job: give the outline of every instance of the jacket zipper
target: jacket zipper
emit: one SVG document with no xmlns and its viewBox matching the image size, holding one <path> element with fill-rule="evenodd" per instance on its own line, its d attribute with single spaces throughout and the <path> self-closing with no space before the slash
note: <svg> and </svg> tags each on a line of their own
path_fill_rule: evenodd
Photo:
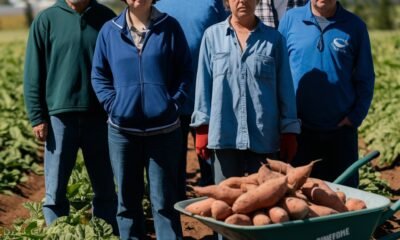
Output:
<svg viewBox="0 0 400 240">
<path fill-rule="evenodd" d="M 146 33 L 145 38 L 141 49 L 138 49 L 139 64 L 140 78 L 141 91 L 142 107 L 143 111 L 145 111 L 145 105 L 144 88 L 144 79 L 143 75 L 142 58 L 142 54 L 146 44 L 148 38 L 151 32 L 151 30 L 150 30 Z M 145 117 L 145 114 L 144 115 Z"/>
<path fill-rule="evenodd" d="M 318 22 L 314 17 L 315 22 L 312 23 L 318 28 L 320 32 L 319 39 L 317 45 L 317 49 L 318 49 L 320 53 L 322 53 L 325 47 L 324 38 L 323 40 L 324 32 L 325 34 L 327 28 L 329 28 L 329 26 L 333 23 L 330 23 L 322 30 Z M 321 56 L 321 67 L 323 64 L 323 59 Z"/>
</svg>

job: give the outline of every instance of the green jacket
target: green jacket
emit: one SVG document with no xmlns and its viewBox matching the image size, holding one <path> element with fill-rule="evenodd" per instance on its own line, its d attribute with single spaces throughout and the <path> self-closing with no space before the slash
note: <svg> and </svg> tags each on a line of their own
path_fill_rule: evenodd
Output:
<svg viewBox="0 0 400 240">
<path fill-rule="evenodd" d="M 92 89 L 90 78 L 93 54 L 98 33 L 104 23 L 115 16 L 112 10 L 92 0 L 84 12 L 80 14 L 69 7 L 64 0 L 58 0 L 54 5 L 38 14 L 31 26 L 27 45 L 24 75 L 24 97 L 27 110 L 32 126 L 48 121 L 49 115 L 70 112 L 90 112 L 94 114 L 105 114 L 100 105 Z"/>
</svg>

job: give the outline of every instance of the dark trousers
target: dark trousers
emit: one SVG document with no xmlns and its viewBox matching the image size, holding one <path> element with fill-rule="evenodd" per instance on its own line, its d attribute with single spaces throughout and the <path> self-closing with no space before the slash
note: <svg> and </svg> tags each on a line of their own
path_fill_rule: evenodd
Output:
<svg viewBox="0 0 400 240">
<path fill-rule="evenodd" d="M 263 163 L 266 163 L 266 159 L 273 154 L 261 154 L 253 152 L 249 150 L 225 149 L 213 149 L 212 159 L 214 172 L 214 182 L 218 183 L 230 177 L 240 176 L 239 177 L 258 172 L 259 169 Z"/>
<path fill-rule="evenodd" d="M 307 164 L 313 160 L 322 158 L 322 160 L 314 165 L 311 175 L 313 177 L 332 182 L 352 164 L 358 159 L 358 138 L 357 129 L 352 127 L 343 127 L 337 130 L 325 132 L 313 130 L 303 127 L 301 133 L 298 137 L 298 151 L 295 158 L 292 162 L 292 166 L 299 166 Z M 351 187 L 358 187 L 358 173 L 347 180 L 344 184 Z"/>
<path fill-rule="evenodd" d="M 188 142 L 188 135 L 190 132 L 195 142 L 195 130 L 188 125 L 190 125 L 191 117 L 190 115 L 182 115 L 180 118 L 181 123 L 182 141 L 182 150 L 179 165 L 179 178 L 180 186 L 184 186 L 179 190 L 179 196 L 180 200 L 186 199 L 186 174 Z M 207 160 L 202 159 L 198 156 L 198 158 L 201 177 L 199 185 L 205 186 L 208 185 L 213 184 L 213 177 L 211 167 L 212 166 L 205 161 Z"/>
</svg>

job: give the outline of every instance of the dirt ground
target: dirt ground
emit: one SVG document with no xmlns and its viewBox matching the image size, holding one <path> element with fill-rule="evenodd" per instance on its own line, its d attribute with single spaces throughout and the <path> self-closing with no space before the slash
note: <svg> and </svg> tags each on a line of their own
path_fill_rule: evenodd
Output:
<svg viewBox="0 0 400 240">
<path fill-rule="evenodd" d="M 21 205 L 27 201 L 41 201 L 44 197 L 44 180 L 43 176 L 38 176 L 30 173 L 29 179 L 26 183 L 22 184 L 18 187 L 17 194 L 11 196 L 5 195 L 0 195 L 0 226 L 10 227 L 15 219 L 20 218 L 26 218 L 28 215 L 28 211 Z M 209 240 L 212 239 L 212 230 L 196 220 L 186 216 L 182 216 L 181 220 L 182 224 L 183 233 L 186 240 L 197 239 Z M 187 174 L 188 178 L 187 183 L 189 185 L 197 185 L 200 177 L 199 167 L 193 145 L 193 139 L 189 138 L 187 158 Z M 392 168 L 381 171 L 382 178 L 388 181 L 393 191 L 394 195 L 392 200 L 396 200 L 400 199 L 400 165 L 397 165 Z M 397 212 L 394 217 L 381 226 L 377 228 L 374 236 L 378 238 L 387 235 L 388 233 L 400 231 L 400 212 Z M 156 239 L 152 233 L 148 235 L 150 239 Z M 186 193 L 189 197 L 193 197 L 193 193 L 191 192 Z M 151 225 L 151 221 L 149 221 L 149 225 Z"/>
</svg>

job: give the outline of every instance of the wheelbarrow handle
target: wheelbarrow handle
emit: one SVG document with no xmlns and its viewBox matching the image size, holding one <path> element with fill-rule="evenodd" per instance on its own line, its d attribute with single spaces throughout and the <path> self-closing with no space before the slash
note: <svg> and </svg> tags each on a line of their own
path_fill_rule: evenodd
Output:
<svg viewBox="0 0 400 240">
<path fill-rule="evenodd" d="M 350 176 L 362 166 L 374 159 L 380 155 L 380 152 L 378 151 L 373 151 L 371 152 L 362 158 L 358 160 L 348 167 L 340 176 L 335 179 L 333 183 L 340 184 L 341 184 L 346 181 Z"/>
<path fill-rule="evenodd" d="M 400 208 L 400 200 L 398 200 L 392 204 L 386 211 L 384 211 L 379 221 L 379 225 L 383 224 L 386 220 L 390 219 Z"/>
</svg>

